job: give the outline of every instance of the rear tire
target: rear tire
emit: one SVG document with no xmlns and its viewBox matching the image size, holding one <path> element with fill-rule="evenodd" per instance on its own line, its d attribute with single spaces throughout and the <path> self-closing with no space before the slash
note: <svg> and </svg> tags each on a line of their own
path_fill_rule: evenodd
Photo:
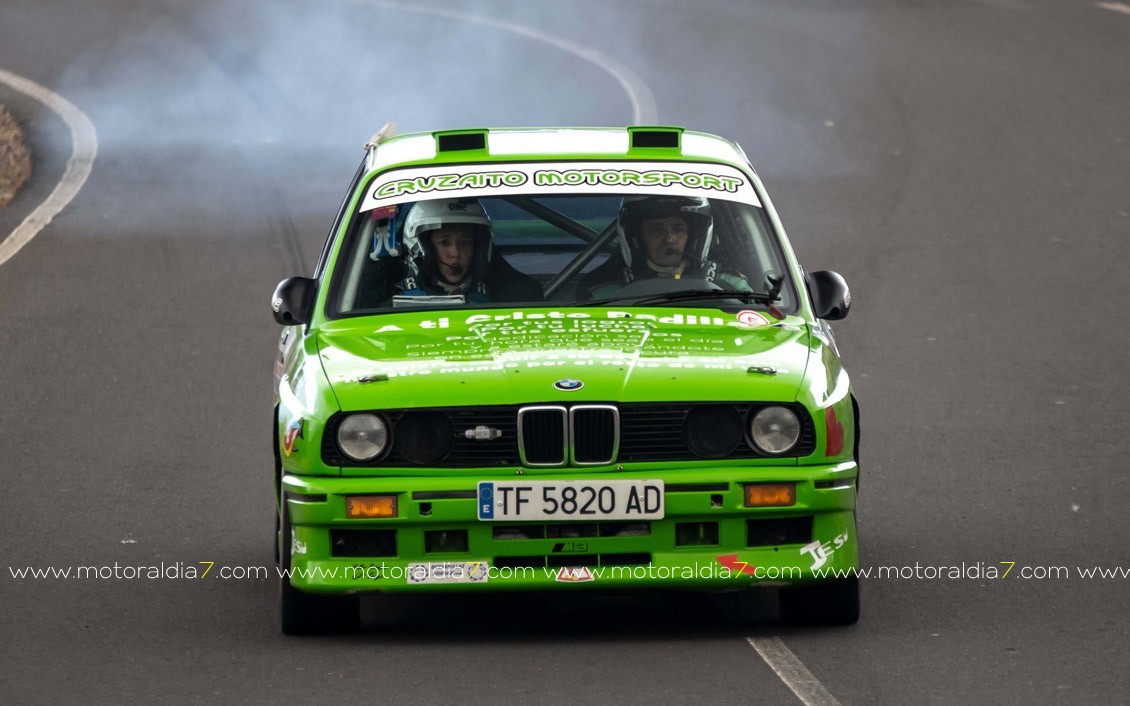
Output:
<svg viewBox="0 0 1130 706">
<path fill-rule="evenodd" d="M 360 627 L 360 603 L 358 597 L 311 594 L 295 589 L 286 575 L 291 570 L 292 528 L 287 501 L 283 498 L 281 505 L 279 544 L 280 563 L 279 594 L 280 627 L 283 633 L 290 635 L 305 635 L 329 633 L 356 632 Z"/>
<path fill-rule="evenodd" d="M 856 624 L 860 616 L 860 605 L 859 582 L 858 577 L 850 577 L 813 585 L 780 589 L 779 597 L 780 609 L 780 617 L 783 622 L 796 625 L 829 625 L 840 626 Z"/>
</svg>

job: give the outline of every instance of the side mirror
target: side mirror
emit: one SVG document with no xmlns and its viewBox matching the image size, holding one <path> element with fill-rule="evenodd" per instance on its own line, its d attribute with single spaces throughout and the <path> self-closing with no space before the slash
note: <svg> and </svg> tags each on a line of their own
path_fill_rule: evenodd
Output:
<svg viewBox="0 0 1130 706">
<path fill-rule="evenodd" d="M 818 318 L 829 320 L 839 320 L 844 318 L 849 314 L 851 303 L 851 294 L 845 279 L 839 274 L 833 271 L 818 271 L 805 274 L 806 285 L 815 309 L 815 313 Z"/>
<path fill-rule="evenodd" d="M 272 297 L 271 306 L 274 317 L 277 323 L 287 326 L 309 323 L 312 312 L 316 280 L 303 277 L 291 277 L 281 281 L 276 288 Z"/>
</svg>

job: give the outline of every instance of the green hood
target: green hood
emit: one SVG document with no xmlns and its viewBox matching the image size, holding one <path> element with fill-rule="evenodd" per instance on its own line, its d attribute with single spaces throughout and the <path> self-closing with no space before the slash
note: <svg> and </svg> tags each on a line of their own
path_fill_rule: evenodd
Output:
<svg viewBox="0 0 1130 706">
<path fill-rule="evenodd" d="M 792 316 L 780 322 L 747 312 L 740 324 L 737 316 L 714 309 L 661 309 L 649 308 L 603 309 L 467 310 L 396 313 L 330 322 L 317 333 L 320 359 L 340 405 L 344 411 L 474 405 L 479 406 L 571 401 L 642 402 L 686 401 L 795 401 L 809 355 L 809 336 L 803 320 Z M 564 379 L 579 379 L 584 386 L 571 392 L 555 389 L 554 382 Z M 750 367 L 772 369 L 752 373 Z"/>
</svg>

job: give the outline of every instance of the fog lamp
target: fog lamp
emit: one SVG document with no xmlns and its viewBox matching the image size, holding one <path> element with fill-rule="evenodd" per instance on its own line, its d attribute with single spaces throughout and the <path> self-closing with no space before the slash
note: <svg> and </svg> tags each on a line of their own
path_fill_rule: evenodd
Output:
<svg viewBox="0 0 1130 706">
<path fill-rule="evenodd" d="M 745 507 L 775 507 L 796 505 L 795 483 L 776 483 L 774 484 L 745 484 Z"/>
<path fill-rule="evenodd" d="M 350 519 L 385 518 L 398 516 L 397 495 L 373 495 L 371 496 L 347 496 L 346 501 L 346 516 Z"/>
</svg>

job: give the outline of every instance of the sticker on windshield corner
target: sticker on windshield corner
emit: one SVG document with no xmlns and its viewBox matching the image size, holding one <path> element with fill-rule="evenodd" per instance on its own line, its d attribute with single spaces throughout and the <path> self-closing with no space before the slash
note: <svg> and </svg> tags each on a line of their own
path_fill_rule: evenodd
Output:
<svg viewBox="0 0 1130 706">
<path fill-rule="evenodd" d="M 484 561 L 477 562 L 430 562 L 409 564 L 407 572 L 407 582 L 412 585 L 427 584 L 449 584 L 486 583 L 488 579 L 488 563 Z"/>
<path fill-rule="evenodd" d="M 752 310 L 743 310 L 736 315 L 738 323 L 743 327 L 752 328 L 756 328 L 769 325 L 768 319 L 760 313 Z"/>
</svg>

